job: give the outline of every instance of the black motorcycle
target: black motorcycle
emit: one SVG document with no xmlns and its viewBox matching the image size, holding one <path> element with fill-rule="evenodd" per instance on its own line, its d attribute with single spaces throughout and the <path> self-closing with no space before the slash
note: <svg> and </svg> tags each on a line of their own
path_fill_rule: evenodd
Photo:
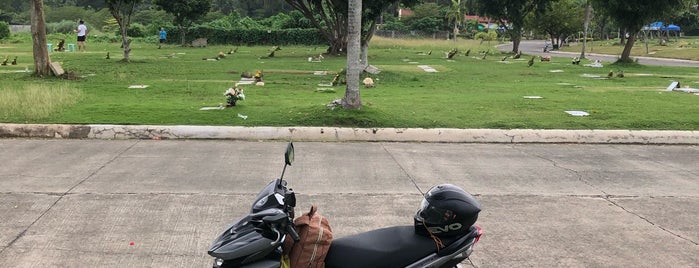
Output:
<svg viewBox="0 0 699 268">
<path fill-rule="evenodd" d="M 451 222 L 444 225 L 428 220 L 431 214 L 436 214 L 437 218 L 456 218 L 457 216 L 429 206 L 424 200 L 421 212 L 415 219 L 420 218 L 421 225 L 425 225 L 428 235 L 424 235 L 416 231 L 416 226 L 398 226 L 383 228 L 340 238 L 333 240 L 325 260 L 325 266 L 329 268 L 384 267 L 407 267 L 412 268 L 425 267 L 444 268 L 455 267 L 470 256 L 474 246 L 479 240 L 482 234 L 481 228 L 473 224 L 477 216 L 470 215 L 467 224 Z M 249 214 L 236 221 L 215 239 L 208 252 L 214 259 L 213 267 L 277 268 L 281 266 L 282 246 L 287 236 L 298 242 L 299 236 L 293 227 L 294 209 L 296 202 L 295 194 L 283 178 L 286 167 L 292 164 L 294 156 L 294 145 L 289 142 L 285 155 L 285 164 L 280 178 L 271 182 L 257 195 Z M 472 211 L 480 211 L 479 204 L 474 200 L 467 201 L 474 204 Z M 456 235 L 440 236 L 454 231 L 458 231 Z M 436 241 L 443 247 L 436 246 Z M 436 223 L 430 226 L 425 223 Z M 430 196 L 430 191 L 425 196 Z"/>
</svg>

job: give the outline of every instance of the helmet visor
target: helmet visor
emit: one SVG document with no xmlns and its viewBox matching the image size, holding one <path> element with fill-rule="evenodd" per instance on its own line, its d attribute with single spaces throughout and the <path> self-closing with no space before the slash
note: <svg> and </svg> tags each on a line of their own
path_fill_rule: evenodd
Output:
<svg viewBox="0 0 699 268">
<path fill-rule="evenodd" d="M 455 213 L 451 210 L 438 208 L 430 204 L 427 199 L 423 199 L 419 210 L 418 215 L 421 220 L 427 224 L 436 225 L 440 225 L 450 223 L 456 217 Z"/>
</svg>

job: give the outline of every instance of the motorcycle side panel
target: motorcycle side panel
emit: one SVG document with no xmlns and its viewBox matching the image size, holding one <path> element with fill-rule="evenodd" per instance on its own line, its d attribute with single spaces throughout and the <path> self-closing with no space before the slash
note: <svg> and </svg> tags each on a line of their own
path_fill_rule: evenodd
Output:
<svg viewBox="0 0 699 268">
<path fill-rule="evenodd" d="M 242 266 L 242 268 L 279 268 L 281 265 L 280 261 L 267 260 L 263 260 L 261 261 L 249 264 Z"/>
<path fill-rule="evenodd" d="M 209 255 L 226 260 L 237 259 L 261 253 L 259 252 L 264 252 L 268 253 L 274 250 L 275 246 L 271 245 L 273 241 L 262 236 L 249 222 L 250 218 L 248 216 L 241 219 L 232 225 L 215 240 L 208 252 Z"/>
<path fill-rule="evenodd" d="M 267 259 L 261 260 L 256 262 L 243 265 L 242 265 L 238 262 L 226 262 L 221 266 L 217 266 L 215 265 L 212 267 L 217 268 L 240 267 L 241 268 L 277 268 L 281 267 L 280 257 L 276 260 Z"/>
<path fill-rule="evenodd" d="M 334 240 L 331 245 L 326 260 L 326 268 L 333 268 L 379 267 L 387 268 L 396 268 L 408 266 L 436 252 L 437 247 L 435 243 L 431 238 L 415 234 L 415 230 L 413 226 L 395 226 L 371 231 L 341 238 Z M 443 242 L 448 245 L 452 243 L 461 236 L 441 238 Z"/>
</svg>

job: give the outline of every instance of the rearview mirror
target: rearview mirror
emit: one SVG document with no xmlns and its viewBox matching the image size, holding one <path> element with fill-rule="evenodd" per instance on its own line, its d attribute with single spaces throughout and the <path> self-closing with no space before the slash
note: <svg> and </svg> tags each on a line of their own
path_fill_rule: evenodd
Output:
<svg viewBox="0 0 699 268">
<path fill-rule="evenodd" d="M 294 159 L 294 147 L 292 142 L 289 142 L 285 153 L 285 163 L 290 166 L 293 163 Z"/>
</svg>

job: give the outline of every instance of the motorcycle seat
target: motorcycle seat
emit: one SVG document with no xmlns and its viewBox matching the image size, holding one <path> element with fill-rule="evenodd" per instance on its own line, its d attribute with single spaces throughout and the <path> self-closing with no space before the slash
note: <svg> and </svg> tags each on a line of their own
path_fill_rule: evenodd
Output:
<svg viewBox="0 0 699 268">
<path fill-rule="evenodd" d="M 437 251 L 437 246 L 435 242 L 432 238 L 415 234 L 414 226 L 395 226 L 352 235 L 333 240 L 325 260 L 325 267 L 330 268 L 383 267 L 381 268 L 405 267 Z M 443 243 L 447 246 L 461 237 L 459 236 L 451 237 L 440 237 Z"/>
</svg>

